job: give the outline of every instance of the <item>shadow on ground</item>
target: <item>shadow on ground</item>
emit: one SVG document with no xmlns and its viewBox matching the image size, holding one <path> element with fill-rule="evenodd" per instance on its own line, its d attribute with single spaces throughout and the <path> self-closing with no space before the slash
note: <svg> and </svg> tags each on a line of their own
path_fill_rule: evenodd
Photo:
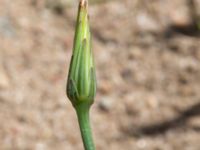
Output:
<svg viewBox="0 0 200 150">
<path fill-rule="evenodd" d="M 142 126 L 133 130 L 130 127 L 128 130 L 124 131 L 125 133 L 126 134 L 130 136 L 139 136 L 144 135 L 149 136 L 153 136 L 166 133 L 168 131 L 174 129 L 180 128 L 186 126 L 186 124 L 187 120 L 193 117 L 198 116 L 200 115 L 200 102 L 196 104 L 195 104 L 189 108 L 181 112 L 180 115 L 179 115 L 172 119 L 164 121 L 161 123 L 157 123 L 150 125 L 146 126 Z M 200 127 L 194 127 L 192 129 L 198 132 L 200 132 Z"/>
</svg>

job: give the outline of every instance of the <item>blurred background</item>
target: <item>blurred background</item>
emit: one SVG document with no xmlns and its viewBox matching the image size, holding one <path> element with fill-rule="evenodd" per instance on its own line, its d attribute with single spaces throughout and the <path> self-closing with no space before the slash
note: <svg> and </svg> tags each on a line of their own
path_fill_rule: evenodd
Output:
<svg viewBox="0 0 200 150">
<path fill-rule="evenodd" d="M 93 48 L 97 70 L 98 88 L 96 99 L 91 111 L 91 119 L 96 146 L 98 150 L 200 150 L 200 144 L 200 33 L 200 23 L 199 18 L 200 0 L 96 0 L 91 0 L 89 9 L 92 34 L 93 38 Z M 65 93 L 66 82 L 72 49 L 75 23 L 76 19 L 78 0 L 0 0 L 0 150 L 83 150 L 81 138 L 75 112 Z"/>
</svg>

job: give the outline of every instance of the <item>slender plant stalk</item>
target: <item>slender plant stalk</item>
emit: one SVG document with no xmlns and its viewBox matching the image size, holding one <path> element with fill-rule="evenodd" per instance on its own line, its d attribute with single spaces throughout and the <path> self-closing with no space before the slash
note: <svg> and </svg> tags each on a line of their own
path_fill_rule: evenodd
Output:
<svg viewBox="0 0 200 150">
<path fill-rule="evenodd" d="M 81 105 L 77 107 L 76 110 L 78 118 L 81 134 L 83 141 L 85 150 L 95 150 L 95 148 L 93 140 L 92 133 L 90 125 L 89 111 L 89 107 L 86 105 Z"/>
<path fill-rule="evenodd" d="M 74 41 L 73 50 L 68 77 L 67 88 L 67 95 L 69 99 L 74 107 L 76 111 L 80 128 L 82 138 L 85 150 L 95 150 L 95 146 L 93 141 L 91 127 L 90 128 L 89 112 L 90 108 L 94 101 L 94 99 L 96 92 L 96 78 L 95 71 L 94 60 L 91 48 L 91 43 L 90 32 L 88 12 L 88 1 L 86 0 L 81 0 L 79 6 L 76 27 Z"/>
</svg>

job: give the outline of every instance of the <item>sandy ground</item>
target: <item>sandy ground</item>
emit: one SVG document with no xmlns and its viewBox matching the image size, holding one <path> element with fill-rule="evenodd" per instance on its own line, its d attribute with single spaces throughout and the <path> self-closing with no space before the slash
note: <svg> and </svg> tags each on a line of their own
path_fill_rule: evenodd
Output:
<svg viewBox="0 0 200 150">
<path fill-rule="evenodd" d="M 96 146 L 98 150 L 200 150 L 200 38 L 196 31 L 183 32 L 173 28 L 173 26 L 181 27 L 191 22 L 186 5 L 183 0 L 151 0 L 147 1 L 127 0 L 122 1 L 114 0 L 97 3 L 93 0 L 90 6 L 90 19 L 93 38 L 93 46 L 97 71 L 98 89 L 96 99 L 91 111 L 91 119 Z M 65 93 L 66 81 L 73 42 L 74 28 L 78 1 L 63 0 L 56 3 L 50 0 L 0 0 L 0 150 L 79 150 L 83 149 L 75 113 Z"/>
</svg>

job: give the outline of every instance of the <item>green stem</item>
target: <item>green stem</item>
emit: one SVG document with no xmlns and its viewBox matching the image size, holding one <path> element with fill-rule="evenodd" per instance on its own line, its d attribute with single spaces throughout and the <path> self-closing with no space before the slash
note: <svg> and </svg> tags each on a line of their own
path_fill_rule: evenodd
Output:
<svg viewBox="0 0 200 150">
<path fill-rule="evenodd" d="M 90 122 L 89 113 L 90 105 L 86 104 L 78 104 L 80 105 L 76 106 L 76 112 L 78 117 L 79 125 L 80 129 L 83 142 L 85 150 L 95 150 L 95 146 L 93 141 L 91 128 L 90 126 Z"/>
</svg>

